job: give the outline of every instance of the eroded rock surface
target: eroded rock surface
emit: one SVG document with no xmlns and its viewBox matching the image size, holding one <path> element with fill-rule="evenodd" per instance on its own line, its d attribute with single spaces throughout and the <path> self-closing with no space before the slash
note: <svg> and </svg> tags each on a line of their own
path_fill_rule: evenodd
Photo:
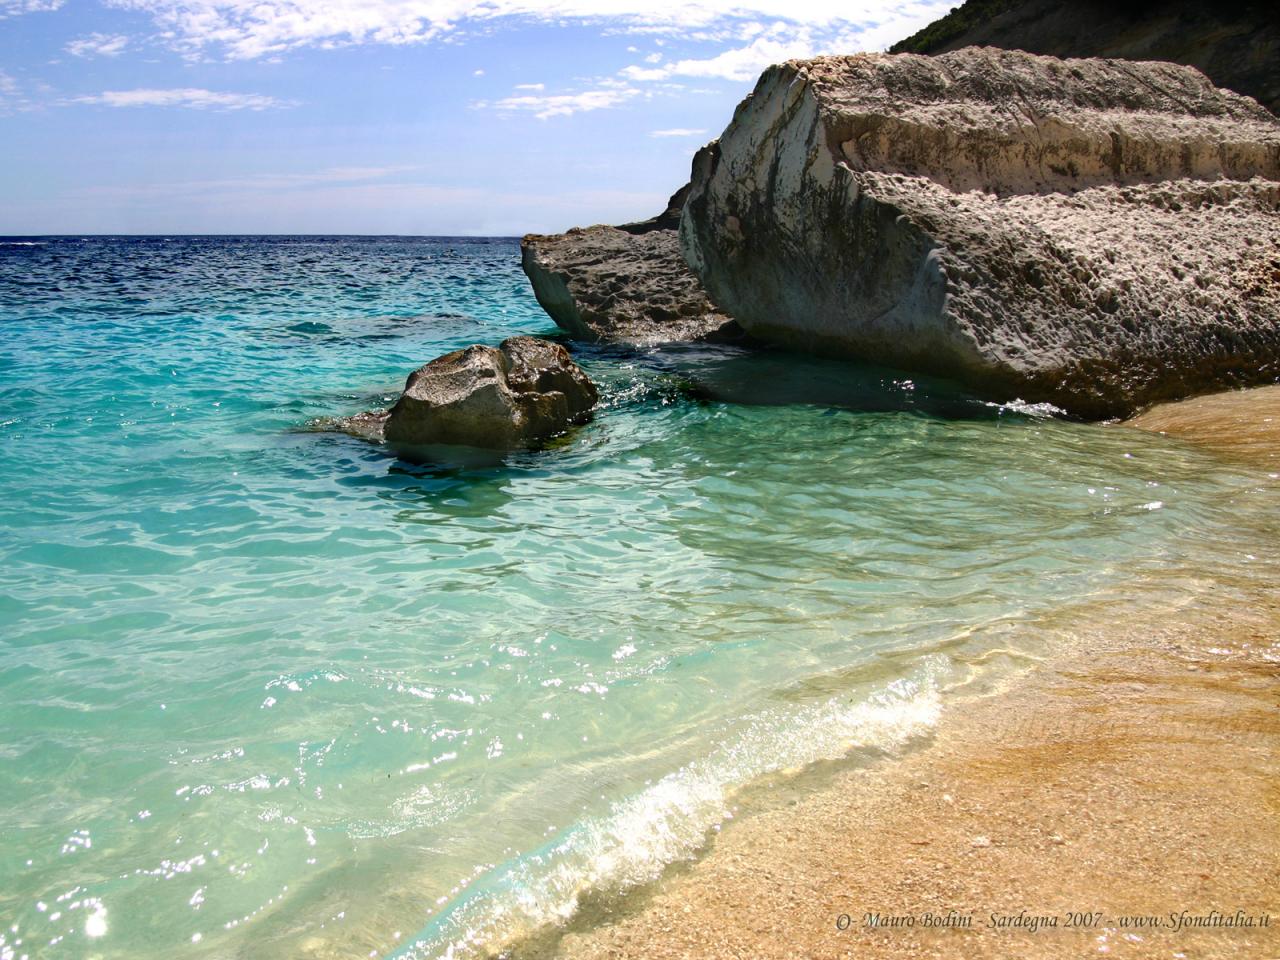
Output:
<svg viewBox="0 0 1280 960">
<path fill-rule="evenodd" d="M 641 344 L 737 338 L 741 329 L 714 305 L 682 257 L 677 230 L 686 187 L 672 197 L 665 212 L 650 220 L 616 227 L 600 225 L 573 229 L 561 235 L 528 235 L 522 241 L 522 264 L 541 306 L 561 328 L 577 339 Z"/>
<path fill-rule="evenodd" d="M 1151 402 L 1280 376 L 1280 121 L 1248 98 L 1214 88 L 1197 70 L 1164 63 L 1057 59 L 982 47 L 930 57 L 876 54 L 788 62 L 767 70 L 715 147 L 699 157 L 681 223 L 682 251 L 711 296 L 752 335 L 956 377 L 1002 397 L 1050 402 L 1087 417 L 1120 416 Z"/>
<path fill-rule="evenodd" d="M 1167 61 L 1197 67 L 1217 85 L 1252 97 L 1275 113 L 1280 112 L 1280 21 L 1273 4 L 1248 0 L 1226 3 L 1213 0 L 1102 0 L 968 0 L 948 14 L 890 48 L 893 53 L 940 53 L 969 46 L 991 46 L 1062 57 L 1096 57 Z"/>
<path fill-rule="evenodd" d="M 464 446 L 493 450 L 511 450 L 533 446 L 589 418 L 598 398 L 596 387 L 561 345 L 522 335 L 505 340 L 498 348 L 477 344 L 439 357 L 410 374 L 401 398 L 389 410 L 364 413 L 340 422 L 339 428 L 356 435 L 401 447 Z"/>
</svg>

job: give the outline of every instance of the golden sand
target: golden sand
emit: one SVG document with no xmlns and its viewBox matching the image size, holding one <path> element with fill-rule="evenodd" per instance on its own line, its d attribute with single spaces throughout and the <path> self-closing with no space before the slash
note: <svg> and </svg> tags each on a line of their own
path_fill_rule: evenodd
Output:
<svg viewBox="0 0 1280 960">
<path fill-rule="evenodd" d="M 1260 388 L 1214 394 L 1157 406 L 1128 421 L 1125 425 L 1160 433 L 1206 447 L 1220 454 L 1280 469 L 1280 384 Z"/>
</svg>

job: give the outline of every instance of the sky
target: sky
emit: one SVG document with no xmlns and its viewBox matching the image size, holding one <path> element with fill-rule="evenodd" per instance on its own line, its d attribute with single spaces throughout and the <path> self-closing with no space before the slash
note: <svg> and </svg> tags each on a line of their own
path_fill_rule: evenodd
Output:
<svg viewBox="0 0 1280 960">
<path fill-rule="evenodd" d="M 719 134 L 764 67 L 791 58 L 882 49 L 944 14 L 957 0 L 298 0 L 0 0 L 0 235 L 82 234 L 313 233 L 432 235 L 516 235 L 651 217 L 687 178 L 693 151 Z"/>
</svg>

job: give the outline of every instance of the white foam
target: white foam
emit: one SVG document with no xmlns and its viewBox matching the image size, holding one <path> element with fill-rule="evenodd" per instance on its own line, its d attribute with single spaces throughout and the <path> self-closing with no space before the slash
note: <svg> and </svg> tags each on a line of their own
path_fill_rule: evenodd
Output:
<svg viewBox="0 0 1280 960">
<path fill-rule="evenodd" d="M 745 718 L 739 731 L 702 758 L 665 776 L 637 794 L 616 803 L 604 815 L 582 821 L 555 842 L 497 868 L 473 895 L 440 916 L 396 956 L 414 960 L 467 957 L 480 950 L 493 951 L 571 916 L 588 891 L 618 892 L 656 879 L 668 863 L 693 856 L 705 843 L 708 832 L 731 817 L 730 800 L 744 785 L 766 775 L 793 771 L 818 761 L 841 758 L 857 747 L 894 748 L 935 726 L 941 708 L 935 678 L 941 669 L 940 660 L 925 665 L 916 677 L 893 682 L 878 693 L 853 703 L 843 696 L 791 710 L 768 710 Z"/>
</svg>

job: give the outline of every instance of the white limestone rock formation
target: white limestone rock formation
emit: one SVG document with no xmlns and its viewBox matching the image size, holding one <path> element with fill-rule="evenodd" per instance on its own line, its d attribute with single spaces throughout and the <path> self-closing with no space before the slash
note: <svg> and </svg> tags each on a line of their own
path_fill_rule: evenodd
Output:
<svg viewBox="0 0 1280 960">
<path fill-rule="evenodd" d="M 1049 401 L 1079 415 L 1100 418 L 1124 415 L 1153 402 L 1223 387 L 1280 380 L 1280 121 L 1250 99 L 1215 87 L 1194 68 L 1114 60 L 1062 60 L 988 48 L 970 48 L 936 56 L 869 54 L 790 62 L 767 69 L 724 133 L 697 161 L 679 232 L 685 258 L 713 300 L 753 336 L 955 377 L 1000 398 Z"/>
</svg>

